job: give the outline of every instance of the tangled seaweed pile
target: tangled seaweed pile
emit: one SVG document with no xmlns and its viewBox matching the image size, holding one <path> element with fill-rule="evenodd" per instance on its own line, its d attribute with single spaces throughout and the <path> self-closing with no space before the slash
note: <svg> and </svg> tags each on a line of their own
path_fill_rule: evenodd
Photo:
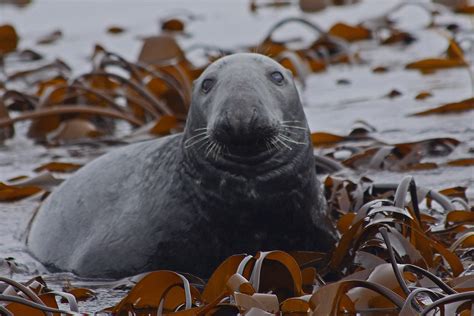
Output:
<svg viewBox="0 0 474 316">
<path fill-rule="evenodd" d="M 147 132 L 153 135 L 163 135 L 181 130 L 189 106 L 193 82 L 208 65 L 195 66 L 185 56 L 200 49 L 209 63 L 223 55 L 235 52 L 207 46 L 194 46 L 184 53 L 172 36 L 168 34 L 146 38 L 137 62 L 131 62 L 97 44 L 91 58 L 91 71 L 74 77 L 70 67 L 59 59 L 11 73 L 6 72 L 0 87 L 0 141 L 14 136 L 14 123 L 24 120 L 32 120 L 27 135 L 33 139 L 50 144 L 58 144 L 86 138 L 109 139 L 114 134 L 115 126 L 111 119 L 125 120 L 133 127 L 134 133 Z M 354 26 L 337 22 L 327 32 L 313 23 L 301 18 L 287 18 L 274 25 L 260 44 L 247 47 L 248 51 L 259 52 L 270 56 L 292 71 L 302 84 L 310 73 L 323 71 L 333 63 L 363 63 L 357 52 L 352 52 L 349 43 L 362 40 L 372 40 L 381 45 L 409 44 L 416 40 L 414 36 L 396 28 L 388 14 Z M 453 37 L 444 55 L 406 63 L 406 69 L 417 69 L 427 74 L 440 69 L 456 67 L 469 67 L 459 42 Z M 16 51 L 18 36 L 12 25 L 3 25 L 0 29 L 2 65 L 10 65 L 35 63 L 44 59 L 39 53 L 31 50 Z M 273 39 L 275 31 L 290 23 L 301 23 L 316 33 L 316 41 L 303 47 L 292 48 L 291 42 L 282 42 Z M 441 106 L 414 115 L 442 114 L 463 112 L 474 108 L 474 99 L 470 98 Z M 164 20 L 162 28 L 169 33 L 184 31 L 183 22 L 177 19 Z M 433 17 L 440 14 L 438 7 L 423 5 L 431 19 L 429 27 L 445 27 L 436 23 Z M 50 44 L 61 37 L 61 33 L 55 32 L 38 42 Z M 375 67 L 373 72 L 388 72 L 385 67 Z M 428 91 L 419 94 L 419 99 L 431 97 Z M 387 96 L 394 97 L 401 94 L 395 90 Z M 394 9 L 391 13 L 411 4 L 406 3 Z M 316 143 L 324 141 L 315 138 Z"/>
<path fill-rule="evenodd" d="M 409 175 L 399 184 L 358 184 L 328 176 L 326 187 L 333 212 L 341 214 L 336 224 L 342 237 L 333 253 L 269 251 L 250 255 L 240 254 L 229 257 L 214 272 L 207 282 L 195 276 L 168 271 L 158 271 L 147 273 L 128 280 L 134 284 L 132 289 L 118 304 L 103 311 L 115 315 L 149 315 L 153 314 L 198 315 L 273 315 L 277 313 L 284 315 L 327 315 L 365 313 L 413 315 L 428 315 L 435 311 L 448 315 L 471 313 L 474 296 L 474 277 L 472 270 L 474 235 L 472 231 L 474 212 L 467 207 L 464 188 L 452 188 L 439 192 L 418 187 Z M 45 312 L 79 314 L 76 300 L 90 299 L 94 295 L 92 291 L 84 288 L 69 288 L 62 292 L 49 290 L 40 276 L 23 285 L 6 278 L 0 278 L 3 283 L 0 299 L 5 305 L 0 305 L 0 311 L 6 315 L 41 315 Z M 55 297 L 67 300 L 68 310 L 59 310 Z M 345 203 L 361 206 L 348 213 L 340 207 Z"/>
<path fill-rule="evenodd" d="M 464 187 L 453 187 L 438 191 L 417 186 L 409 175 L 399 183 L 375 183 L 367 177 L 357 178 L 358 172 L 370 169 L 400 172 L 474 165 L 474 158 L 449 159 L 450 155 L 461 142 L 453 138 L 436 138 L 407 143 L 385 143 L 373 137 L 374 128 L 366 122 L 359 122 L 347 136 L 315 131 L 312 136 L 318 170 L 327 174 L 324 184 L 333 222 L 340 234 L 340 240 L 332 253 L 271 251 L 251 255 L 237 254 L 224 261 L 208 280 L 170 271 L 154 271 L 115 283 L 110 290 L 125 289 L 130 291 L 121 301 L 102 312 L 117 315 L 175 314 L 180 315 L 275 315 L 298 315 L 375 314 L 430 315 L 434 313 L 470 315 L 474 309 L 473 251 L 474 247 L 474 213 Z M 8 25 L 0 27 L 0 53 L 2 65 L 35 64 L 28 69 L 4 74 L 0 87 L 0 142 L 14 136 L 16 122 L 30 120 L 27 135 L 47 147 L 77 144 L 123 144 L 182 131 L 190 102 L 192 83 L 207 65 L 196 66 L 186 56 L 199 49 L 209 63 L 231 51 L 205 46 L 195 46 L 185 53 L 170 34 L 146 38 L 138 62 L 130 61 L 97 45 L 90 60 L 91 71 L 75 77 L 69 66 L 60 60 L 41 62 L 43 56 L 31 50 L 16 51 L 18 39 L 14 28 Z M 416 37 L 400 29 L 386 16 L 356 25 L 337 23 L 327 31 L 304 19 L 290 17 L 276 24 L 260 44 L 248 46 L 246 50 L 260 52 L 271 56 L 292 71 L 303 86 L 309 73 L 323 71 L 335 63 L 363 63 L 358 52 L 352 52 L 351 42 L 369 40 L 379 45 L 410 45 Z M 61 291 L 51 290 L 40 276 L 23 284 L 0 276 L 0 315 L 80 315 L 77 301 L 94 299 L 94 291 L 84 287 L 68 286 Z M 41 200 L 63 180 L 55 175 L 77 170 L 82 164 L 54 161 L 36 168 L 33 177 L 20 176 L 0 183 L 0 201 L 11 202 L 34 196 Z M 469 71 L 469 63 L 454 27 L 437 24 L 435 16 L 443 13 L 444 7 L 421 5 L 431 18 L 429 27 L 452 30 L 448 48 L 442 56 L 409 62 L 405 67 L 428 73 L 447 68 L 464 67 Z M 272 35 L 287 23 L 303 23 L 317 34 L 317 40 L 305 47 L 295 48 L 290 43 L 275 41 Z M 474 98 L 467 98 L 413 114 L 417 116 L 462 113 L 474 109 Z M 178 19 L 167 19 L 161 26 L 165 32 L 183 32 L 185 23 Z M 16 268 L 15 260 L 6 258 L 0 267 L 13 275 Z M 45 44 L 54 42 L 62 35 L 57 32 L 40 40 Z M 125 134 L 120 132 L 116 119 L 130 124 Z M 252 10 L 262 10 L 273 2 L 262 4 L 252 1 Z M 430 98 L 430 92 L 421 92 L 416 99 Z M 376 73 L 390 71 L 383 66 L 372 69 Z M 396 97 L 400 92 L 394 90 L 386 97 Z M 470 6 L 457 9 L 469 14 Z M 121 31 L 116 27 L 111 33 Z"/>
</svg>

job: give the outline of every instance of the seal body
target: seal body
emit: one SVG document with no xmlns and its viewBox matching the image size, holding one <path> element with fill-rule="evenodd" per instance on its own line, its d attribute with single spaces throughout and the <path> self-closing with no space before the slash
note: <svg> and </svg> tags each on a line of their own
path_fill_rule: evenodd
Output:
<svg viewBox="0 0 474 316">
<path fill-rule="evenodd" d="M 207 276 L 228 256 L 238 253 L 254 253 L 260 250 L 329 250 L 335 242 L 335 232 L 327 219 L 325 203 L 316 175 L 309 131 L 299 97 L 290 73 L 271 59 L 257 54 L 237 54 L 222 58 L 207 68 L 194 85 L 192 101 L 184 133 L 126 146 L 100 157 L 79 170 L 52 193 L 42 205 L 32 223 L 27 243 L 32 254 L 50 269 L 71 271 L 81 276 L 94 277 L 121 277 L 158 269 L 167 269 Z"/>
</svg>

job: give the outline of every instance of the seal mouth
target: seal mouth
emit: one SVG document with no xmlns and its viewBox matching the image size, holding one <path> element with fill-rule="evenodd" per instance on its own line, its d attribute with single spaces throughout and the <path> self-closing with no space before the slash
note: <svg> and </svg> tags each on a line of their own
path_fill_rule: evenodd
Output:
<svg viewBox="0 0 474 316">
<path fill-rule="evenodd" d="M 184 141 L 184 148 L 190 148 L 199 151 L 209 160 L 219 161 L 219 160 L 242 164 L 253 165 L 264 163 L 280 152 L 297 150 L 300 146 L 308 146 L 308 141 L 306 136 L 308 129 L 304 126 L 293 125 L 297 121 L 283 121 L 276 125 L 271 125 L 261 126 L 255 129 L 249 130 L 242 130 L 237 133 L 230 133 L 218 126 L 213 128 L 203 127 L 194 129 L 192 134 Z"/>
<path fill-rule="evenodd" d="M 261 139 L 256 142 L 250 143 L 225 143 L 225 149 L 222 154 L 223 158 L 230 161 L 239 163 L 254 164 L 258 164 L 263 162 L 267 160 L 273 156 L 278 152 L 277 148 L 269 146 L 266 140 Z"/>
<path fill-rule="evenodd" d="M 271 145 L 271 140 L 278 136 L 278 130 L 272 126 L 265 126 L 249 130 L 244 130 L 239 133 L 229 134 L 226 130 L 219 128 L 213 129 L 211 138 L 223 148 L 221 153 L 223 158 L 234 162 L 249 163 L 255 164 L 264 161 L 273 155 L 277 152 L 276 147 Z"/>
</svg>

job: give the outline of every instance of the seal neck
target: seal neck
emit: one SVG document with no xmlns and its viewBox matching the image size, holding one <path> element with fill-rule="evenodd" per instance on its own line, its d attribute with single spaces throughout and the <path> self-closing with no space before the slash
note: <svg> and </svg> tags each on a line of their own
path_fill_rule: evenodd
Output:
<svg viewBox="0 0 474 316">
<path fill-rule="evenodd" d="M 311 198 L 319 195 L 319 189 L 316 177 L 313 154 L 311 146 L 302 146 L 296 150 L 279 152 L 263 162 L 255 165 L 241 164 L 233 162 L 213 162 L 200 156 L 198 152 L 184 149 L 183 170 L 187 175 L 187 187 L 193 194 L 194 198 L 200 200 L 199 204 L 209 209 L 213 209 L 217 212 L 234 213 L 241 214 L 244 208 L 251 213 L 270 212 L 277 214 L 282 212 L 297 211 L 306 212 L 316 204 Z"/>
</svg>

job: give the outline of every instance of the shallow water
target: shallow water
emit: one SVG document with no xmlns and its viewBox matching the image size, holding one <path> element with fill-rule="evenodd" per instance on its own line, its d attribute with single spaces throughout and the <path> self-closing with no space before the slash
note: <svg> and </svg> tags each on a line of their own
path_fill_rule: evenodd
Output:
<svg viewBox="0 0 474 316">
<path fill-rule="evenodd" d="M 326 72 L 309 76 L 302 97 L 311 130 L 346 135 L 356 120 L 363 120 L 377 128 L 373 136 L 388 143 L 408 142 L 437 137 L 453 137 L 463 142 L 448 159 L 473 157 L 474 147 L 474 115 L 473 111 L 452 115 L 417 117 L 408 117 L 409 114 L 439 105 L 472 97 L 474 86 L 466 69 L 448 70 L 429 75 L 403 69 L 405 63 L 424 57 L 438 56 L 447 48 L 447 41 L 438 31 L 424 29 L 426 15 L 417 8 L 404 10 L 395 14 L 403 28 L 415 34 L 419 41 L 406 48 L 380 47 L 369 42 L 353 44 L 352 49 L 359 51 L 366 64 L 354 66 L 333 66 Z M 211 44 L 224 48 L 235 48 L 254 45 L 261 41 L 274 23 L 286 16 L 304 16 L 326 29 L 335 22 L 356 23 L 383 14 L 399 1 L 370 0 L 354 6 L 331 8 L 316 14 L 302 14 L 296 7 L 283 9 L 264 9 L 255 14 L 249 13 L 249 1 L 199 1 L 123 1 L 35 0 L 31 6 L 21 9 L 0 5 L 0 24 L 12 23 L 21 35 L 20 47 L 37 49 L 50 59 L 57 57 L 64 59 L 77 74 L 87 71 L 89 66 L 88 58 L 96 42 L 130 60 L 135 60 L 141 46 L 140 38 L 158 33 L 159 19 L 180 12 L 190 12 L 196 19 L 187 25 L 189 36 L 178 38 L 185 49 L 197 43 Z M 46 148 L 27 139 L 25 135 L 27 125 L 23 123 L 17 125 L 16 137 L 0 147 L 0 180 L 31 173 L 34 168 L 53 159 L 85 162 L 111 149 L 107 146 L 93 147 L 80 145 L 57 148 Z M 71 274 L 51 274 L 25 252 L 21 237 L 28 219 L 38 203 L 36 197 L 18 202 L 0 205 L 0 258 L 13 257 L 26 271 L 14 275 L 14 279 L 25 280 L 42 273 L 54 287 L 61 287 L 67 279 L 75 279 Z M 412 172 L 419 185 L 437 189 L 458 185 L 474 188 L 474 170 L 470 167 L 458 167 Z M 98 299 L 81 305 L 84 311 L 99 310 L 116 302 L 123 293 L 98 288 Z M 398 182 L 407 174 L 386 171 L 367 171 L 363 174 L 377 181 Z M 35 40 L 55 29 L 61 29 L 65 36 L 52 46 L 35 46 Z M 276 35 L 283 38 L 297 34 L 308 40 L 315 36 L 300 26 L 288 26 Z M 442 16 L 443 22 L 455 21 L 465 29 L 473 29 L 472 21 L 462 16 Z M 126 28 L 126 33 L 114 36 L 106 34 L 105 29 L 113 24 Z M 425 101 L 417 101 L 413 97 L 421 91 L 430 91 L 435 96 Z M 390 72 L 382 74 L 371 73 L 371 68 L 381 65 L 390 66 Z M 392 99 L 383 97 L 393 89 L 400 91 L 402 96 Z M 349 79 L 349 85 L 337 85 L 339 79 Z M 474 62 L 473 49 L 466 58 Z"/>
</svg>

